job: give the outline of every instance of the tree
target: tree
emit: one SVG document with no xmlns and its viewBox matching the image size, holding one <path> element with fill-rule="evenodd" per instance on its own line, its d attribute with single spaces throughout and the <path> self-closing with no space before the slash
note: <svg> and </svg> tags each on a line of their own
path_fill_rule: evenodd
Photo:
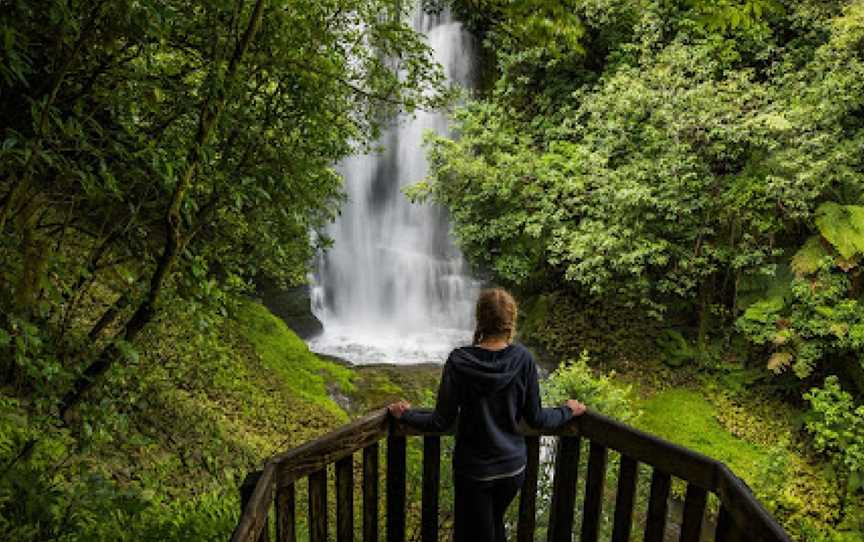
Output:
<svg viewBox="0 0 864 542">
<path fill-rule="evenodd" d="M 764 293 L 791 290 L 793 255 L 826 220 L 824 202 L 856 206 L 862 202 L 862 61 L 860 43 L 864 25 L 860 3 L 779 6 L 767 3 L 639 2 L 617 3 L 575 2 L 571 8 L 584 28 L 579 48 L 593 53 L 552 66 L 521 55 L 527 50 L 499 36 L 507 25 L 506 16 L 488 19 L 487 43 L 500 47 L 497 85 L 458 111 L 455 137 L 430 139 L 431 176 L 409 192 L 416 198 L 431 197 L 450 208 L 460 244 L 477 267 L 489 269 L 501 280 L 527 291 L 570 290 L 591 299 L 611 298 L 646 307 L 658 317 L 674 312 L 677 319 L 692 320 L 696 342 L 704 351 L 711 329 L 725 330 Z M 855 231 L 848 220 L 837 224 L 834 236 L 846 238 Z M 852 275 L 852 286 L 830 304 L 861 295 Z M 784 366 L 790 359 L 775 357 L 772 367 Z M 524 60 L 532 75 L 519 68 Z M 848 261 L 845 272 L 856 272 Z"/>
<path fill-rule="evenodd" d="M 60 410 L 72 408 L 112 365 L 129 353 L 139 332 L 157 315 L 163 299 L 204 296 L 214 288 L 242 289 L 260 271 L 293 283 L 304 277 L 314 249 L 313 234 L 335 214 L 342 196 L 340 179 L 331 166 L 341 158 L 370 143 L 395 111 L 436 105 L 442 97 L 442 77 L 422 39 L 406 25 L 401 2 L 342 0 L 332 2 L 238 1 L 202 5 L 175 1 L 121 2 L 55 0 L 39 3 L 16 1 L 0 17 L 6 57 L 0 72 L 4 125 L 0 165 L 0 224 L 2 234 L 2 326 L 12 349 L 20 353 L 27 323 L 36 326 L 40 347 L 3 369 L 9 382 L 36 358 L 56 368 L 55 388 L 66 388 Z"/>
</svg>

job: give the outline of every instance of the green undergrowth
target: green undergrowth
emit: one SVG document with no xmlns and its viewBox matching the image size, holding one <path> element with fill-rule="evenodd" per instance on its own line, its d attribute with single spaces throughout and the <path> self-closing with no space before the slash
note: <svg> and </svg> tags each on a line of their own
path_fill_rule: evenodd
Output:
<svg viewBox="0 0 864 542">
<path fill-rule="evenodd" d="M 701 393 L 683 388 L 661 392 L 639 403 L 642 414 L 636 425 L 643 430 L 723 462 L 739 476 L 747 480 L 754 480 L 758 466 L 767 456 L 769 451 L 735 436 L 725 429 L 717 420 L 715 407 Z"/>
<path fill-rule="evenodd" d="M 296 335 L 258 303 L 238 301 L 227 317 L 214 319 L 205 327 L 196 324 L 194 308 L 180 305 L 170 308 L 170 315 L 149 328 L 137 347 L 140 354 L 130 366 L 114 368 L 101 388 L 82 407 L 77 421 L 66 428 L 50 413 L 10 389 L 0 391 L 0 532 L 0 540 L 124 541 L 225 540 L 239 517 L 239 486 L 247 472 L 259 469 L 267 457 L 316 438 L 346 422 L 350 416 L 331 398 L 331 390 L 351 391 L 352 369 L 315 356 Z"/>
<path fill-rule="evenodd" d="M 352 382 L 355 373 L 350 368 L 319 357 L 310 351 L 304 341 L 291 331 L 283 321 L 271 313 L 261 303 L 243 302 L 238 306 L 235 317 L 241 334 L 255 349 L 259 355 L 263 365 L 280 377 L 289 391 L 295 395 L 323 408 L 343 422 L 347 418 L 346 413 L 331 399 L 329 387 L 335 385 L 338 390 L 344 393 L 354 390 Z"/>
<path fill-rule="evenodd" d="M 833 475 L 824 462 L 813 456 L 798 438 L 796 429 L 797 417 L 794 409 L 778 401 L 759 401 L 749 396 L 732 398 L 707 386 L 700 388 L 675 388 L 646 392 L 638 402 L 642 415 L 635 424 L 638 428 L 722 462 L 747 483 L 756 496 L 780 521 L 794 540 L 833 540 L 831 527 L 838 519 L 839 500 Z M 672 487 L 678 497 L 683 497 L 684 485 Z"/>
</svg>

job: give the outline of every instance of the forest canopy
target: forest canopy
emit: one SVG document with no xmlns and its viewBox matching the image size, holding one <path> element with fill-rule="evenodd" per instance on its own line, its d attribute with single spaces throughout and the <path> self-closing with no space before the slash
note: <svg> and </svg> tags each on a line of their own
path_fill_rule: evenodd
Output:
<svg viewBox="0 0 864 542">
<path fill-rule="evenodd" d="M 607 324 L 642 346 L 650 336 L 670 366 L 692 363 L 703 379 L 733 397 L 750 385 L 804 407 L 810 445 L 833 460 L 843 496 L 838 524 L 862 516 L 850 505 L 864 489 L 864 406 L 864 292 L 861 285 L 864 250 L 864 3 L 857 1 L 604 1 L 527 2 L 454 0 L 449 3 L 482 38 L 488 62 L 483 85 L 455 113 L 453 137 L 428 136 L 431 174 L 406 192 L 412 199 L 437 201 L 450 209 L 457 241 L 477 270 L 533 299 L 531 328 L 540 345 L 572 355 L 589 346 L 590 328 Z M 604 358 L 616 336 L 611 330 L 597 348 Z M 810 528 L 797 525 L 795 537 L 821 539 Z M 644 367 L 644 345 L 629 353 Z"/>
<path fill-rule="evenodd" d="M 432 174 L 409 192 L 415 197 L 431 196 L 451 209 L 460 243 L 471 259 L 503 281 L 530 291 L 572 290 L 587 297 L 615 298 L 647 310 L 659 318 L 685 314 L 699 316 L 700 336 L 735 326 L 756 345 L 763 345 L 761 362 L 776 373 L 813 383 L 811 376 L 840 371 L 860 374 L 864 360 L 864 308 L 860 304 L 860 260 L 864 250 L 864 8 L 861 3 L 754 3 L 740 15 L 706 14 L 708 4 L 660 2 L 571 2 L 573 33 L 580 36 L 569 49 L 540 48 L 533 41 L 543 34 L 510 22 L 519 15 L 502 2 L 497 17 L 476 16 L 473 23 L 485 29 L 486 46 L 495 53 L 495 77 L 487 92 L 470 101 L 456 113 L 456 137 L 430 140 Z"/>
<path fill-rule="evenodd" d="M 308 439 L 346 417 L 327 395 L 322 374 L 347 387 L 346 370 L 318 359 L 287 331 L 277 335 L 269 312 L 265 332 L 247 329 L 258 322 L 244 300 L 261 277 L 282 286 L 304 284 L 317 249 L 328 242 L 322 228 L 337 214 L 345 193 L 335 165 L 344 157 L 369 148 L 394 112 L 437 106 L 446 96 L 442 73 L 424 39 L 409 25 L 412 6 L 386 0 L 249 0 L 202 2 L 179 0 L 3 0 L 0 6 L 0 532 L 16 540 L 193 540 L 225 538 L 237 512 L 236 479 L 290 438 Z M 277 336 L 281 347 L 274 353 L 259 337 Z"/>
<path fill-rule="evenodd" d="M 393 112 L 434 105 L 443 92 L 441 70 L 432 63 L 429 48 L 406 23 L 398 4 L 383 1 L 287 2 L 181 2 L 21 1 L 5 2 L 0 21 L 4 59 L 0 65 L 2 136 L 0 150 L 0 349 L 16 343 L 16 357 L 3 356 L 5 381 L 43 387 L 52 394 L 66 388 L 60 407 L 65 413 L 125 353 L 168 298 L 218 303 L 219 292 L 242 291 L 260 274 L 294 284 L 304 281 L 318 242 L 327 241 L 321 228 L 336 214 L 343 192 L 333 164 L 375 140 L 381 125 Z"/>
</svg>

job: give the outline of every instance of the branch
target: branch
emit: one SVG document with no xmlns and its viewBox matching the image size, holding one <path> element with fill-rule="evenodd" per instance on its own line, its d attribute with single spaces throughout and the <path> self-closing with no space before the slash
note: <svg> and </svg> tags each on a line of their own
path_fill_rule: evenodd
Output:
<svg viewBox="0 0 864 542">
<path fill-rule="evenodd" d="M 196 174 L 202 159 L 201 149 L 205 146 L 211 132 L 215 127 L 226 102 L 227 89 L 222 89 L 215 98 L 205 100 L 201 107 L 198 131 L 189 152 L 190 158 L 185 172 L 178 182 L 165 216 L 166 230 L 164 247 L 151 280 L 147 293 L 124 327 L 122 339 L 131 343 L 154 316 L 157 302 L 165 281 L 173 269 L 178 255 L 183 245 L 180 210 L 186 194 Z M 109 344 L 72 384 L 71 388 L 61 401 L 59 411 L 60 418 L 65 420 L 67 412 L 79 403 L 83 397 L 121 356 L 121 352 L 116 341 Z M 233 83 L 239 63 L 260 27 L 265 0 L 257 0 L 241 41 L 237 43 L 226 76 L 226 87 Z"/>
</svg>

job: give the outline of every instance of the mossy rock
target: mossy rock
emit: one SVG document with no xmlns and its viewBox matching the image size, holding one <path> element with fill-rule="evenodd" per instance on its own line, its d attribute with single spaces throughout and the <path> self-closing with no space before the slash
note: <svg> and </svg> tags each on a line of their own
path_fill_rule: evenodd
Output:
<svg viewBox="0 0 864 542">
<path fill-rule="evenodd" d="M 359 415 L 384 406 L 399 399 L 404 399 L 418 407 L 434 407 L 436 393 L 443 367 L 436 364 L 388 365 L 388 363 L 354 366 L 355 376 L 352 390 L 348 394 L 352 407 L 351 415 Z"/>
<path fill-rule="evenodd" d="M 323 324 L 312 312 L 311 292 L 308 285 L 304 285 L 287 288 L 282 288 L 274 281 L 265 277 L 257 277 L 256 282 L 256 294 L 266 308 L 273 314 L 285 322 L 288 327 L 302 339 L 308 339 L 318 335 L 323 332 Z"/>
</svg>

